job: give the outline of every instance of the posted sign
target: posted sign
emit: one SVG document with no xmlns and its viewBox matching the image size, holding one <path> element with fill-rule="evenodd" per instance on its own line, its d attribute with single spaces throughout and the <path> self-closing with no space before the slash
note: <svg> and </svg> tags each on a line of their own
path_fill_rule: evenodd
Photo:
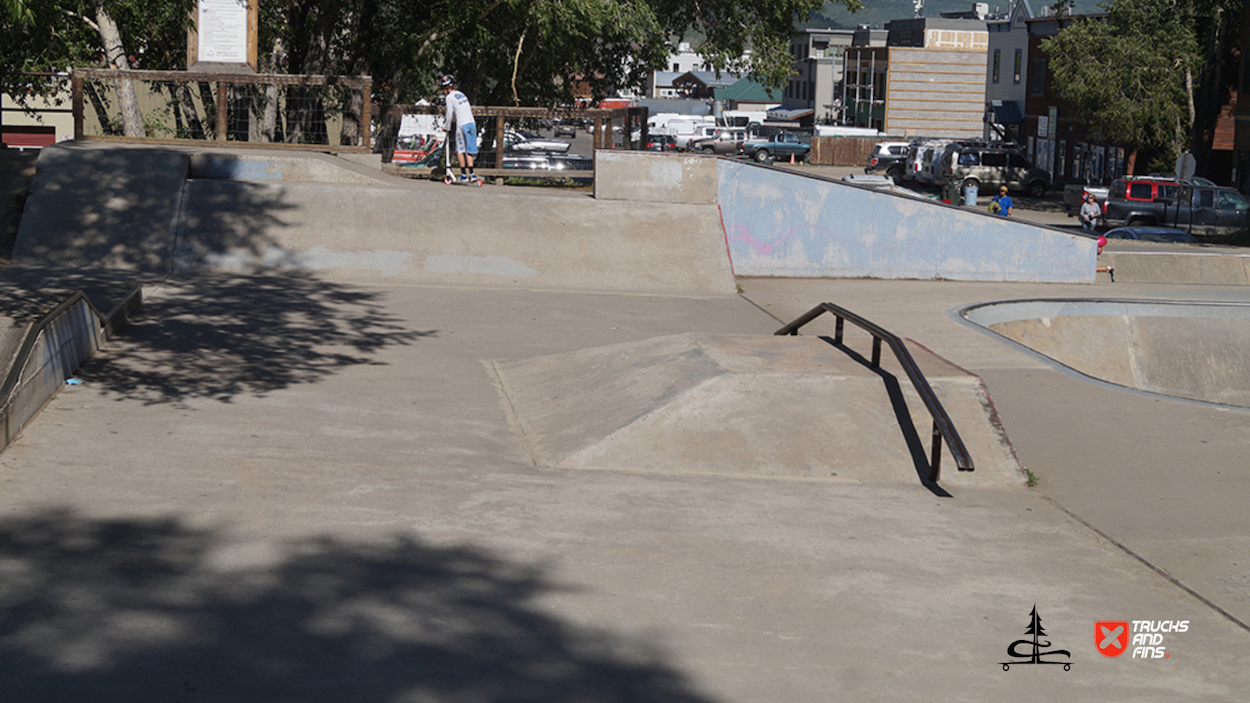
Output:
<svg viewBox="0 0 1250 703">
<path fill-rule="evenodd" d="M 190 31 L 188 39 L 188 69 L 202 69 L 256 69 L 257 50 L 258 0 L 198 0 L 194 13 L 194 28 Z"/>
</svg>

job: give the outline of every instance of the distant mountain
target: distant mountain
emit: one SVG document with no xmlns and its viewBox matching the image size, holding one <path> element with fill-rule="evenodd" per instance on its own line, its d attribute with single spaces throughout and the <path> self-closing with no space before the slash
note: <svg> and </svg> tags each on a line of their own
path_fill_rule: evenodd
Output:
<svg viewBox="0 0 1250 703">
<path fill-rule="evenodd" d="M 915 16 L 913 0 L 863 0 L 864 9 L 857 13 L 851 13 L 840 2 L 826 2 L 824 9 L 814 14 L 804 26 L 808 28 L 835 28 L 852 29 L 861 24 L 866 24 L 875 28 L 884 28 L 885 23 L 892 20 L 911 18 Z M 924 16 L 936 18 L 945 12 L 961 12 L 971 10 L 974 4 L 973 0 L 925 0 Z M 1014 4 L 1012 0 L 987 0 L 991 13 L 1006 15 Z M 1097 0 L 1078 0 L 1074 4 L 1074 13 L 1086 13 L 1099 11 Z M 1039 13 L 1042 7 L 1050 5 L 1053 0 L 1030 0 L 1030 6 L 1035 14 Z"/>
</svg>

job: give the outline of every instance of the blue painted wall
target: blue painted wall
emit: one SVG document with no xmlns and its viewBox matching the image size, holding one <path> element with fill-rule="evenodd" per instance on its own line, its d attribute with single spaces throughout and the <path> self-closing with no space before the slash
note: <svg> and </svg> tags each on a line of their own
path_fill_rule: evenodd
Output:
<svg viewBox="0 0 1250 703">
<path fill-rule="evenodd" d="M 720 159 L 718 197 L 735 272 L 739 275 L 769 277 L 942 279 L 980 281 L 1091 282 L 1095 280 L 1096 243 L 1091 239 L 971 210 L 729 160 Z"/>
</svg>

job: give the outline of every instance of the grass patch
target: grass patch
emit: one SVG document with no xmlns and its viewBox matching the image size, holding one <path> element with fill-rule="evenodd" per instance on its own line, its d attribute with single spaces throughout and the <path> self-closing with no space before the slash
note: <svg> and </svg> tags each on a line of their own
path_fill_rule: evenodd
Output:
<svg viewBox="0 0 1250 703">
<path fill-rule="evenodd" d="M 1024 470 L 1026 474 L 1027 481 L 1027 485 L 1029 488 L 1033 488 L 1037 486 L 1039 482 L 1039 478 L 1031 470 L 1026 467 Z"/>
</svg>

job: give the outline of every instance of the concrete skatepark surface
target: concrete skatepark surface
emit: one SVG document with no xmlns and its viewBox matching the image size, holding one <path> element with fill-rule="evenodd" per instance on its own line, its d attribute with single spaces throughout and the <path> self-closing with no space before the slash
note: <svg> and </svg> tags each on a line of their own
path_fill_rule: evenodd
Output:
<svg viewBox="0 0 1250 703">
<path fill-rule="evenodd" d="M 326 272 L 261 275 L 180 272 L 151 282 L 143 318 L 79 373 L 84 385 L 65 388 L 0 459 L 0 677 L 15 700 L 724 701 L 1047 701 L 1077 697 L 1111 701 L 1238 700 L 1250 684 L 1242 653 L 1250 639 L 1250 550 L 1245 503 L 1250 446 L 1247 411 L 1152 396 L 1089 382 L 962 320 L 959 310 L 976 303 L 1024 298 L 1110 297 L 1244 301 L 1245 288 L 1132 284 L 1066 285 L 917 281 L 740 279 L 741 295 L 658 295 L 360 281 Z M 585 360 L 592 350 L 635 348 L 664 339 L 749 337 L 761 346 L 780 325 L 827 299 L 864 315 L 982 381 L 1019 460 L 1041 480 L 1037 487 L 948 485 L 946 497 L 920 486 L 907 456 L 891 481 L 543 468 L 518 432 L 493 368 Z M 1168 659 L 1105 658 L 1096 650 L 1096 621 L 1188 621 L 1187 632 L 1163 635 Z M 1024 635 L 1035 606 L 1051 649 L 1068 650 L 1071 667 L 1025 665 L 1006 650 Z M 885 378 L 846 397 L 852 408 L 887 394 Z M 602 405 L 575 408 L 592 424 Z M 807 343 L 833 327 L 804 329 Z"/>
</svg>

